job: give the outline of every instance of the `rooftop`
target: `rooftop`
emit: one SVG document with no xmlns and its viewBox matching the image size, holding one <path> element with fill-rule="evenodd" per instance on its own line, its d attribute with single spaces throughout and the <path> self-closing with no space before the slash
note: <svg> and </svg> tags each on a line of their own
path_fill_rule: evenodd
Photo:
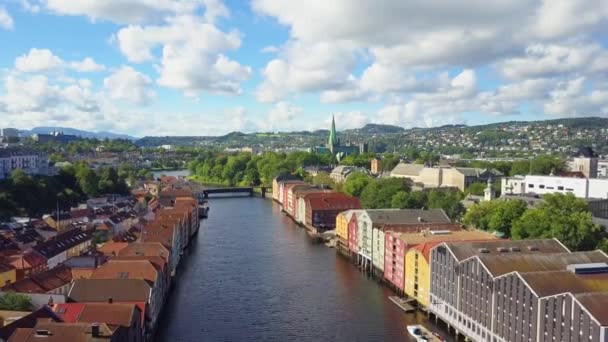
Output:
<svg viewBox="0 0 608 342">
<path fill-rule="evenodd" d="M 76 279 L 74 282 L 67 296 L 76 302 L 107 302 L 110 297 L 115 302 L 148 302 L 152 285 L 147 281 L 140 279 Z"/>
<path fill-rule="evenodd" d="M 442 209 L 431 209 L 427 210 L 423 209 L 370 209 L 365 211 L 370 218 L 374 226 L 380 225 L 395 224 L 436 223 L 449 223 L 452 221 Z"/>
<path fill-rule="evenodd" d="M 518 241 L 508 240 L 480 241 L 470 242 L 450 242 L 445 245 L 452 251 L 457 260 L 461 261 L 475 255 L 479 255 L 481 250 L 486 249 L 488 254 L 496 254 L 501 253 L 497 248 L 519 248 L 521 253 L 533 254 L 550 253 L 566 253 L 570 251 L 556 239 L 532 239 L 528 240 L 516 240 Z"/>
<path fill-rule="evenodd" d="M 73 229 L 58 235 L 51 240 L 35 246 L 32 248 L 37 252 L 46 258 L 49 259 L 73 247 L 92 239 L 92 230 L 85 231 L 77 229 Z"/>
<path fill-rule="evenodd" d="M 474 241 L 497 240 L 498 238 L 494 235 L 484 231 L 478 230 L 473 230 L 445 231 L 444 230 L 436 231 L 424 231 L 420 233 L 395 233 L 394 236 L 409 245 L 416 245 L 424 243 L 439 242 Z"/>
</svg>

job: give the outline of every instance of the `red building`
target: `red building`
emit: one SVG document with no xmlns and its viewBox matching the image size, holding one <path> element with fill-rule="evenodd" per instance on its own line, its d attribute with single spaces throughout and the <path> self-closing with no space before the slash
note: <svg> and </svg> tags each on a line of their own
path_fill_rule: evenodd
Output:
<svg viewBox="0 0 608 342">
<path fill-rule="evenodd" d="M 310 185 L 303 182 L 297 182 L 285 184 L 283 190 L 284 191 L 283 198 L 283 202 L 282 204 L 283 210 L 293 217 L 295 217 L 295 213 L 297 202 L 297 198 L 296 193 L 298 190 L 302 190 L 307 189 L 311 187 Z"/>
<path fill-rule="evenodd" d="M 306 207 L 305 224 L 321 230 L 331 230 L 335 228 L 336 224 L 336 216 L 341 212 L 353 209 L 361 209 L 361 205 L 358 198 L 348 196 L 342 193 L 334 192 L 328 193 L 311 193 L 306 196 Z"/>
</svg>

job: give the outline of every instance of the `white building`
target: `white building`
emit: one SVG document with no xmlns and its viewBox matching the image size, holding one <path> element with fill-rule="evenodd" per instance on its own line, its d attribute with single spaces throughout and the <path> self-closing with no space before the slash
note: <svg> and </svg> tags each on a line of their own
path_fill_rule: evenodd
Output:
<svg viewBox="0 0 608 342">
<path fill-rule="evenodd" d="M 579 198 L 595 198 L 608 199 L 608 179 L 596 179 L 567 177 L 532 175 L 519 176 L 504 178 L 501 181 L 501 193 L 507 195 L 518 195 L 535 194 L 540 195 L 556 193 L 570 193 Z"/>
<path fill-rule="evenodd" d="M 1 129 L 0 130 L 0 136 L 9 138 L 10 137 L 18 137 L 19 135 L 19 130 L 14 128 L 3 128 Z"/>
<path fill-rule="evenodd" d="M 20 169 L 29 175 L 45 175 L 50 176 L 55 174 L 55 168 L 49 165 L 49 161 L 47 156 L 41 155 L 31 152 L 0 151 L 0 179 L 4 179 L 8 177 L 13 170 Z"/>
</svg>

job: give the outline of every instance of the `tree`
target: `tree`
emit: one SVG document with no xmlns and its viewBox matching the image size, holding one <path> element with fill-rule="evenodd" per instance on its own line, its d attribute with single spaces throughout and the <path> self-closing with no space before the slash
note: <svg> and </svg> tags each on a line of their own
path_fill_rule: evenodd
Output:
<svg viewBox="0 0 608 342">
<path fill-rule="evenodd" d="M 487 183 L 477 182 L 469 185 L 465 191 L 466 194 L 469 194 L 477 196 L 483 196 L 485 190 L 487 186 Z"/>
<path fill-rule="evenodd" d="M 381 171 L 385 172 L 389 172 L 393 170 L 400 160 L 399 156 L 391 154 L 387 154 L 382 157 L 381 162 Z"/>
<path fill-rule="evenodd" d="M 368 175 L 361 172 L 354 172 L 348 176 L 344 183 L 343 188 L 344 192 L 349 195 L 355 197 L 359 197 L 364 189 L 369 183 L 373 179 Z"/>
<path fill-rule="evenodd" d="M 464 198 L 463 193 L 459 191 L 438 189 L 434 189 L 429 192 L 428 196 L 428 200 L 427 204 L 429 209 L 443 209 L 450 218 L 457 220 L 461 216 L 464 211 L 464 207 L 460 201 Z"/>
<path fill-rule="evenodd" d="M 391 207 L 401 209 L 424 209 L 426 205 L 427 201 L 427 197 L 425 192 L 421 191 L 415 191 L 409 192 L 401 191 L 392 196 L 391 203 Z"/>
<path fill-rule="evenodd" d="M 27 295 L 12 293 L 6 293 L 0 297 L 0 310 L 17 311 L 26 311 L 31 310 L 32 306 L 31 298 Z"/>
<path fill-rule="evenodd" d="M 511 201 L 496 201 L 488 223 L 488 229 L 491 231 L 502 232 L 506 237 L 511 236 L 511 229 L 513 222 L 521 217 L 527 211 L 527 205 L 524 201 L 518 200 L 513 200 Z"/>
<path fill-rule="evenodd" d="M 401 191 L 410 192 L 410 186 L 407 180 L 403 178 L 382 178 L 380 179 L 375 179 L 368 184 L 361 193 L 360 199 L 364 207 L 372 209 L 383 208 L 390 208 L 392 205 L 392 199 L 395 194 Z"/>
<path fill-rule="evenodd" d="M 535 208 L 527 211 L 517 220 L 513 223 L 512 234 L 513 239 L 542 238 L 557 238 L 569 248 L 574 251 L 585 250 L 589 250 L 595 248 L 600 240 L 602 231 L 601 227 L 593 223 L 591 214 L 585 201 L 577 198 L 572 194 L 561 194 L 548 194 L 543 197 L 543 201 Z"/>
</svg>

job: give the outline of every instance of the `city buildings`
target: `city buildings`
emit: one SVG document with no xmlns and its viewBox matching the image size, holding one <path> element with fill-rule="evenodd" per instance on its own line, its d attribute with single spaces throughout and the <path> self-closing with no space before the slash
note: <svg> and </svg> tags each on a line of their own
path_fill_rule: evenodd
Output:
<svg viewBox="0 0 608 342">
<path fill-rule="evenodd" d="M 501 179 L 501 193 L 505 195 L 541 195 L 557 193 L 571 193 L 578 198 L 589 199 L 595 198 L 598 199 L 608 199 L 608 179 L 592 178 L 566 177 L 546 175 L 526 175 L 524 176 L 516 176 Z"/>
<path fill-rule="evenodd" d="M 304 223 L 309 227 L 313 227 L 319 231 L 331 230 L 335 228 L 336 224 L 336 217 L 340 212 L 351 209 L 360 209 L 361 205 L 358 198 L 348 196 L 342 193 L 333 192 L 329 193 L 310 193 L 305 196 L 305 210 L 306 214 Z"/>
<path fill-rule="evenodd" d="M 36 152 L 25 150 L 0 149 L 0 179 L 4 179 L 10 176 L 11 172 L 18 169 L 22 170 L 29 175 L 37 175 L 50 176 L 55 174 L 56 170 L 50 163 L 47 156 Z"/>
<path fill-rule="evenodd" d="M 419 164 L 399 163 L 391 172 L 391 177 L 408 178 L 415 184 L 425 188 L 452 187 L 458 188 L 459 190 L 463 191 L 470 185 L 474 183 L 485 183 L 491 178 L 495 179 L 504 176 L 498 170 L 492 169 L 485 169 L 461 167 L 429 167 Z"/>
<path fill-rule="evenodd" d="M 368 148 L 367 144 L 363 142 L 356 144 L 349 142 L 343 143 L 337 134 L 335 122 L 335 118 L 333 116 L 328 139 L 326 146 L 318 146 L 311 149 L 311 152 L 334 155 L 339 160 L 345 156 L 353 154 L 366 153 Z"/>
<path fill-rule="evenodd" d="M 341 183 L 345 181 L 352 173 L 359 172 L 366 174 L 369 174 L 369 172 L 366 168 L 351 166 L 341 165 L 336 167 L 330 172 L 329 176 L 337 183 Z"/>
</svg>

